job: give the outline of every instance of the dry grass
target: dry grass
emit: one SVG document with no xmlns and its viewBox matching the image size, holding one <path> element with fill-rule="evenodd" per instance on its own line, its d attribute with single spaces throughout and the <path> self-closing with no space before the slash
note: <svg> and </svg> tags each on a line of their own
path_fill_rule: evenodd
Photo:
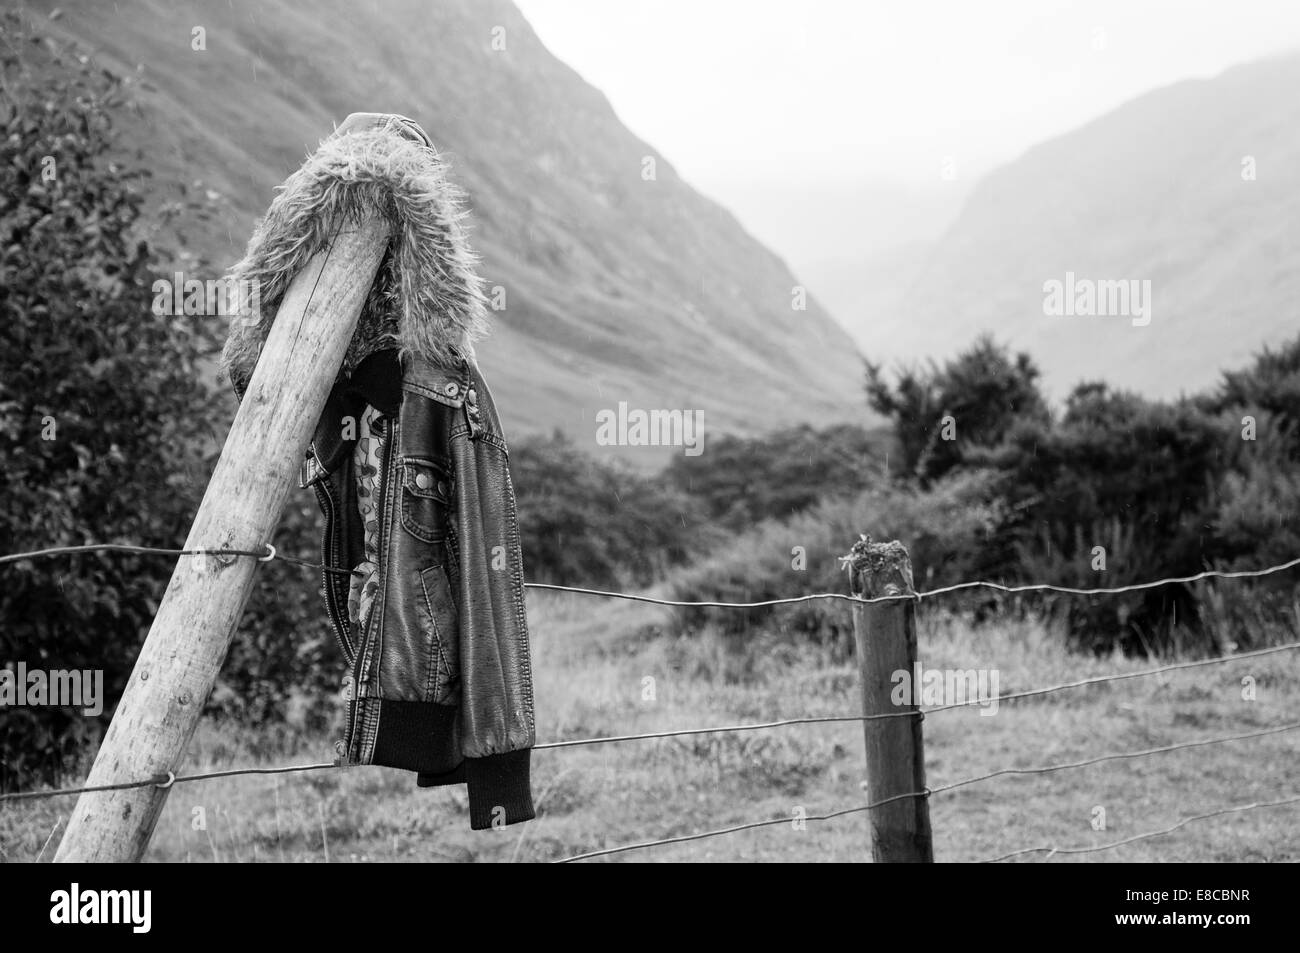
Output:
<svg viewBox="0 0 1300 953">
<path fill-rule="evenodd" d="M 586 850 L 791 815 L 799 807 L 812 815 L 862 803 L 861 727 L 850 722 L 541 751 L 533 756 L 538 820 L 499 831 L 469 832 L 464 789 L 418 790 L 407 772 L 367 768 L 266 777 L 248 776 L 176 786 L 152 841 L 151 859 L 175 861 L 547 861 Z M 739 654 L 708 633 L 687 641 L 666 634 L 664 610 L 653 606 L 544 592 L 530 596 L 540 741 L 853 712 L 858 704 L 856 671 L 827 663 L 816 652 L 795 653 L 757 632 L 753 650 Z M 1189 814 L 1300 793 L 1300 731 L 1038 776 L 1003 777 L 931 798 L 936 860 L 971 862 L 1027 846 L 1100 844 L 1166 826 Z M 991 718 L 975 708 L 932 714 L 925 722 L 928 781 L 933 787 L 1002 767 L 1028 767 L 1241 732 L 1295 720 L 1300 699 L 1294 653 L 1281 654 L 1098 686 L 1002 705 Z M 998 669 L 1003 693 L 1084 677 L 1144 669 L 1150 661 L 1071 656 L 1040 626 L 1019 622 L 974 629 L 922 607 L 921 658 L 928 667 Z M 1300 859 L 1300 807 L 1294 805 L 1216 818 L 1162 837 L 1099 853 L 1055 858 L 1088 861 L 1283 861 Z M 853 815 L 796 830 L 790 824 L 620 855 L 613 859 L 645 861 L 861 861 L 869 857 L 866 817 Z M 186 770 L 328 760 L 331 738 L 288 738 L 281 732 L 240 732 L 204 725 Z M 6 805 L 0 812 L 0 850 L 6 860 L 50 859 L 72 798 Z M 1258 700 L 1242 700 L 1242 677 L 1255 678 Z M 1107 814 L 1104 832 L 1091 827 L 1098 806 Z"/>
</svg>

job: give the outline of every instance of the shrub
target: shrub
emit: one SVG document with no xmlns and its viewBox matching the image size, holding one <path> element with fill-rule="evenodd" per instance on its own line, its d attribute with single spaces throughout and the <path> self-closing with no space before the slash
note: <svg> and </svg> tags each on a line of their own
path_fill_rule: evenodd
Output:
<svg viewBox="0 0 1300 953">
<path fill-rule="evenodd" d="M 558 431 L 549 438 L 524 439 L 511 446 L 511 471 L 518 499 L 524 564 L 530 580 L 555 584 L 604 588 L 646 584 L 670 567 L 682 564 L 708 547 L 718 537 L 699 504 L 662 479 L 642 475 L 620 462 L 601 462 L 581 452 Z"/>
<path fill-rule="evenodd" d="M 988 542 L 1006 517 L 1001 506 L 991 495 L 991 475 L 975 471 L 939 482 L 928 492 L 886 482 L 849 498 L 828 500 L 786 521 L 768 520 L 748 532 L 737 535 L 707 559 L 671 578 L 672 598 L 685 601 L 755 602 L 824 592 L 848 594 L 848 580 L 840 559 L 863 532 L 878 540 L 901 539 L 909 547 L 917 589 L 937 587 L 975 577 L 982 567 Z M 708 625 L 739 639 L 750 639 L 767 630 L 828 647 L 837 661 L 848 656 L 852 645 L 852 620 L 845 601 L 820 599 L 780 606 L 748 609 L 687 607 L 676 614 L 679 632 Z"/>
<path fill-rule="evenodd" d="M 1162 578 L 1192 575 L 1207 567 L 1217 551 L 1210 524 L 1216 486 L 1226 467 L 1223 427 L 1190 401 L 1157 402 L 1092 383 L 1081 385 L 1069 396 L 1062 418 L 1053 425 L 1021 423 L 1000 448 L 985 455 L 985 462 L 1002 470 L 1004 488 L 1018 517 L 1009 528 L 1017 544 L 1019 566 L 1027 579 L 1078 588 L 1113 587 Z M 1041 600 L 1053 613 L 1062 613 L 1076 646 L 1100 653 L 1115 649 L 1145 653 L 1180 645 L 1205 647 L 1206 637 L 1194 593 L 1187 585 L 1170 585 L 1139 592 L 1092 597 L 1045 597 Z"/>
<path fill-rule="evenodd" d="M 927 368 L 901 370 L 894 386 L 888 384 L 879 365 L 867 363 L 865 384 L 870 407 L 890 418 L 901 454 L 901 473 L 925 485 L 967 462 L 972 448 L 997 446 L 1015 426 L 1025 422 L 1047 423 L 1049 419 L 1047 405 L 1038 387 L 1040 372 L 1027 353 L 1013 355 L 987 335 L 980 336 L 971 347 L 940 367 L 932 361 Z M 950 432 L 945 434 L 944 417 L 951 417 Z"/>
<path fill-rule="evenodd" d="M 1 107 L 6 135 L 0 142 L 0 336 L 0 535 L 10 552 L 108 541 L 174 548 L 184 539 L 208 469 L 203 444 L 215 421 L 213 395 L 198 373 L 199 361 L 217 344 L 204 319 L 153 314 L 151 284 L 160 259 L 138 236 L 141 174 L 110 162 L 111 110 L 120 100 L 120 87 L 103 73 L 64 57 L 54 79 L 36 76 L 14 53 L 22 44 L 11 37 L 0 60 L 8 98 Z M 102 729 L 121 690 L 170 574 L 170 561 L 153 556 L 94 553 L 0 566 L 0 663 L 24 661 L 30 669 L 103 669 L 107 708 L 99 720 L 87 719 L 78 710 L 34 707 L 4 709 L 0 737 L 0 788 L 51 778 Z"/>
<path fill-rule="evenodd" d="M 823 499 L 856 494 L 864 486 L 881 475 L 888 438 L 855 425 L 843 424 L 820 429 L 804 424 L 757 437 L 719 436 L 710 440 L 705 453 L 695 457 L 675 457 L 664 474 L 678 490 L 700 504 L 708 518 L 731 531 L 743 531 L 766 519 L 785 519 L 812 506 Z"/>
</svg>

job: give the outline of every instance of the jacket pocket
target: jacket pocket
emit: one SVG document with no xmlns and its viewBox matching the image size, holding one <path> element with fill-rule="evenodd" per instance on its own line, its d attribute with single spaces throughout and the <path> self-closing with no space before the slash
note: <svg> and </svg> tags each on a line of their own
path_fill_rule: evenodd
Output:
<svg viewBox="0 0 1300 953">
<path fill-rule="evenodd" d="M 404 457 L 402 461 L 401 520 L 403 528 L 411 535 L 424 542 L 433 543 L 445 539 L 447 531 L 448 508 L 452 498 L 453 480 L 449 467 L 444 463 L 428 458 Z"/>
<path fill-rule="evenodd" d="M 446 568 L 442 564 L 420 570 L 419 575 L 427 614 L 422 627 L 427 640 L 429 666 L 424 700 L 446 705 L 455 704 L 458 696 L 459 674 L 458 610 L 453 598 Z"/>
</svg>

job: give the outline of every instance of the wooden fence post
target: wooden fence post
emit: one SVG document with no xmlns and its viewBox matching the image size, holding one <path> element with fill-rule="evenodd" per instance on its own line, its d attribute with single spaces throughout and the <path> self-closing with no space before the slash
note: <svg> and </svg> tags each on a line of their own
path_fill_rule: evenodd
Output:
<svg viewBox="0 0 1300 953">
<path fill-rule="evenodd" d="M 919 686 L 913 685 L 917 650 L 913 598 L 853 605 L 855 645 L 860 668 L 864 715 L 918 711 Z M 864 723 L 868 801 L 872 803 L 906 793 L 926 790 L 921 717 L 867 719 Z M 904 797 L 870 810 L 874 862 L 934 862 L 927 797 Z M 914 594 L 910 558 L 902 542 L 874 543 L 865 536 L 855 543 L 846 558 L 851 592 L 865 598 Z M 905 704 L 895 704 L 891 696 L 902 671 L 913 689 Z"/>
<path fill-rule="evenodd" d="M 190 531 L 185 548 L 263 550 L 282 512 L 387 245 L 389 227 L 373 213 L 346 228 L 295 277 L 285 295 Z M 253 583 L 258 560 L 249 557 L 181 556 L 85 785 L 98 786 L 166 776 L 177 769 L 224 660 Z M 116 862 L 141 859 L 169 793 L 166 787 L 151 786 L 81 794 L 54 859 L 67 862 Z"/>
</svg>

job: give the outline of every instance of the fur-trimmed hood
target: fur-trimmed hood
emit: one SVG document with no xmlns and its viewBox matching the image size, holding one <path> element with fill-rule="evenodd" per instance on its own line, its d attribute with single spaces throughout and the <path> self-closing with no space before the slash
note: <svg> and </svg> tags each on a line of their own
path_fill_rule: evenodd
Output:
<svg viewBox="0 0 1300 953">
<path fill-rule="evenodd" d="M 472 342 L 487 332 L 486 310 L 475 256 L 464 237 L 462 195 L 447 179 L 448 169 L 419 125 L 403 117 L 384 114 L 353 114 L 286 180 L 256 228 L 242 260 L 231 268 L 229 279 L 255 282 L 257 310 L 233 318 L 222 358 L 223 368 L 240 394 L 245 389 L 288 285 L 314 255 L 325 248 L 341 223 L 356 219 L 363 210 L 379 209 L 392 225 L 392 238 L 366 302 L 343 364 L 348 373 L 372 352 L 397 345 L 405 357 L 422 357 L 442 366 L 473 357 Z"/>
</svg>

